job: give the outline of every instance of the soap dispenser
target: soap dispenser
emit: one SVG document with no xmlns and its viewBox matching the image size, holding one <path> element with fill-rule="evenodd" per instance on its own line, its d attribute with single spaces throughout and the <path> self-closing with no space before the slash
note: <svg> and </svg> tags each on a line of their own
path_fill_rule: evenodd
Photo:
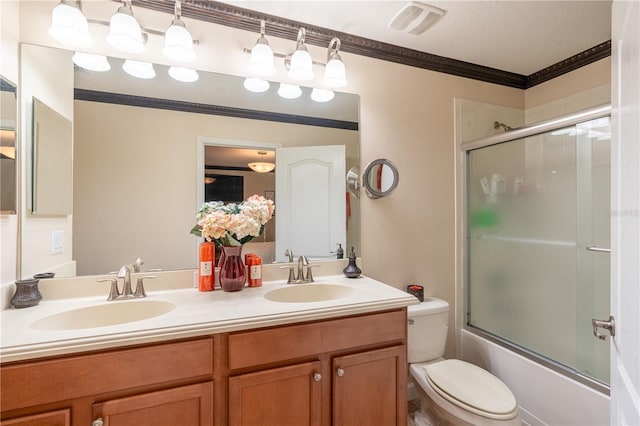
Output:
<svg viewBox="0 0 640 426">
<path fill-rule="evenodd" d="M 362 271 L 356 264 L 356 256 L 355 252 L 354 247 L 351 247 L 351 251 L 349 253 L 349 262 L 347 266 L 343 270 L 344 275 L 348 278 L 355 278 L 359 277 Z"/>
<path fill-rule="evenodd" d="M 343 259 L 344 257 L 344 252 L 342 247 L 340 243 L 336 244 L 338 245 L 337 252 L 336 250 L 337 259 Z"/>
</svg>

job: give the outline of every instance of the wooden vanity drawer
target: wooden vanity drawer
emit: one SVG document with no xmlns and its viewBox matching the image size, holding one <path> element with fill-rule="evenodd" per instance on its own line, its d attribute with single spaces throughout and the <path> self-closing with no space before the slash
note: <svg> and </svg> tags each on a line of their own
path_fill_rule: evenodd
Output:
<svg viewBox="0 0 640 426">
<path fill-rule="evenodd" d="M 154 385 L 201 377 L 213 377 L 213 339 L 202 339 L 90 354 L 82 354 L 60 358 L 2 366 L 0 374 L 0 402 L 3 411 L 111 392 L 116 392 L 139 387 Z"/>
<path fill-rule="evenodd" d="M 406 338 L 406 309 L 399 309 L 394 311 L 301 324 L 269 329 L 234 333 L 229 336 L 229 366 L 231 370 L 325 353 L 371 345 L 379 345 L 390 343 L 404 342 Z"/>
</svg>

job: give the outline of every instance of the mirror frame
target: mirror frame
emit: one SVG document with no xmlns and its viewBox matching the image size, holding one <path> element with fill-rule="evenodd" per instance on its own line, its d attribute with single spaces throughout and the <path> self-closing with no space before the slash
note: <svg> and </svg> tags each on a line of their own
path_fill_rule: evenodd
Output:
<svg viewBox="0 0 640 426">
<path fill-rule="evenodd" d="M 399 173 L 397 168 L 394 163 L 387 159 L 380 158 L 372 161 L 366 166 L 362 179 L 362 184 L 369 198 L 376 199 L 388 196 L 397 188 L 399 180 Z M 391 187 L 383 191 L 374 188 L 370 183 L 370 174 L 373 173 L 376 166 L 386 166 L 391 169 L 393 176 L 393 180 L 391 184 Z"/>
</svg>

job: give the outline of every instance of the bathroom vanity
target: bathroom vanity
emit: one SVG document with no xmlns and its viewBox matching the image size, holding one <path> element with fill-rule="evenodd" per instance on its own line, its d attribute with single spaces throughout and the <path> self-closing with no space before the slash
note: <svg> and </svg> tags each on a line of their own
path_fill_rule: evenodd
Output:
<svg viewBox="0 0 640 426">
<path fill-rule="evenodd" d="M 3 310 L 2 345 L 3 362 L 0 373 L 1 389 L 2 425 L 129 425 L 133 424 L 176 425 L 255 425 L 406 424 L 406 306 L 417 302 L 411 295 L 368 278 L 350 280 L 340 277 L 323 277 L 317 280 L 352 288 L 348 294 L 328 300 L 276 302 L 267 299 L 273 291 L 294 288 L 280 282 L 266 283 L 263 287 L 235 293 L 213 292 L 204 295 L 191 288 L 149 292 L 149 299 L 170 300 L 177 308 L 158 317 L 122 324 L 72 330 L 34 330 L 27 338 L 14 328 L 20 319 L 32 324 L 72 305 L 94 303 L 92 298 L 70 301 L 63 299 L 47 302 L 31 310 Z"/>
</svg>

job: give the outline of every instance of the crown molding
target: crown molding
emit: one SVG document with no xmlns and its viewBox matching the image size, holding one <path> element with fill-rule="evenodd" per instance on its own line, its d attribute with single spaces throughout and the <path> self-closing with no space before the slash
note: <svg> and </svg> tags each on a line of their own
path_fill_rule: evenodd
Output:
<svg viewBox="0 0 640 426">
<path fill-rule="evenodd" d="M 611 44 L 610 40 L 527 76 L 454 59 L 402 47 L 350 34 L 335 31 L 309 24 L 261 13 L 219 2 L 206 0 L 182 0 L 182 16 L 203 21 L 258 33 L 260 29 L 260 20 L 266 21 L 266 35 L 296 41 L 299 27 L 304 27 L 306 32 L 305 43 L 326 47 L 334 36 L 341 40 L 341 51 L 382 60 L 473 79 L 515 88 L 526 89 L 611 55 Z M 173 14 L 174 9 L 174 0 L 132 0 L 135 6 Z"/>
<path fill-rule="evenodd" d="M 607 57 L 611 56 L 611 40 L 602 43 L 548 67 L 527 76 L 526 89 L 542 83 L 594 62 Z"/>
</svg>

